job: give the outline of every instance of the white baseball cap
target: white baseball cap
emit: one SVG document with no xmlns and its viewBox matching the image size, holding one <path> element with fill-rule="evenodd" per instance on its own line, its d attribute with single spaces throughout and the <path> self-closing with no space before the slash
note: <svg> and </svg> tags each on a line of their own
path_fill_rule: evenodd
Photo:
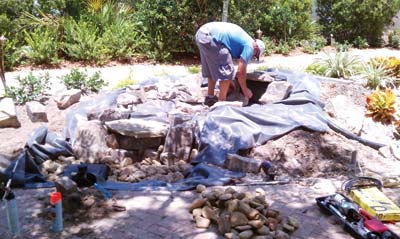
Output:
<svg viewBox="0 0 400 239">
<path fill-rule="evenodd" d="M 257 57 L 256 55 L 257 60 L 260 61 L 260 59 L 263 55 L 265 51 L 265 45 L 263 41 L 259 39 L 257 39 L 255 40 L 257 45 L 259 49 L 259 53 Z"/>
</svg>

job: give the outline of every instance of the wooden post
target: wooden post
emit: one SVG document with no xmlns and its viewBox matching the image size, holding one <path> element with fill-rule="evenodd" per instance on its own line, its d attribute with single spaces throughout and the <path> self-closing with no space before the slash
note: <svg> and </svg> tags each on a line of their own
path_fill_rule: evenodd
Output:
<svg viewBox="0 0 400 239">
<path fill-rule="evenodd" d="M 223 22 L 227 22 L 228 18 L 229 1 L 230 0 L 224 0 L 223 3 L 223 11 L 222 20 Z"/>
<path fill-rule="evenodd" d="M 0 37 L 0 77 L 2 81 L 4 89 L 5 91 L 6 87 L 5 71 L 4 64 L 4 48 L 6 40 L 6 39 L 3 35 L 1 36 Z"/>
</svg>

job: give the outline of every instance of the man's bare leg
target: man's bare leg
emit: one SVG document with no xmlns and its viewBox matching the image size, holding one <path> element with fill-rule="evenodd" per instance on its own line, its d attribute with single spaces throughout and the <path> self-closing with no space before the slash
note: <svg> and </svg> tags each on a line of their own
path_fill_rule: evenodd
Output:
<svg viewBox="0 0 400 239">
<path fill-rule="evenodd" d="M 216 83 L 211 77 L 208 77 L 208 96 L 214 96 L 214 91 Z"/>
<path fill-rule="evenodd" d="M 230 86 L 231 84 L 231 80 L 221 80 L 219 83 L 219 90 L 220 88 L 219 97 L 219 101 L 226 101 L 227 94 Z"/>
</svg>

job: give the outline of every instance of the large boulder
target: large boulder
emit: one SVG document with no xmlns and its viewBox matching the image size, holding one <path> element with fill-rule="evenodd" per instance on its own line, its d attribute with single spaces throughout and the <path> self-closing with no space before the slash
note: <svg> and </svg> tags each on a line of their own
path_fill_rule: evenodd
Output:
<svg viewBox="0 0 400 239">
<path fill-rule="evenodd" d="M 79 101 L 81 97 L 81 90 L 77 89 L 71 89 L 69 90 L 60 92 L 55 96 L 54 97 L 54 101 L 56 102 L 59 109 L 65 109 L 74 104 L 78 102 L 80 102 Z"/>
<path fill-rule="evenodd" d="M 145 138 L 152 138 L 165 137 L 169 129 L 169 125 L 165 123 L 154 120 L 150 120 L 135 118 L 125 119 L 106 122 L 105 124 L 109 130 L 115 133 L 126 136 L 134 137 L 138 139 Z"/>
<path fill-rule="evenodd" d="M 11 127 L 20 127 L 21 125 L 17 117 L 17 115 L 15 105 L 12 99 L 10 98 L 2 98 L 4 99 L 0 99 L 0 128 Z"/>
<path fill-rule="evenodd" d="M 285 99 L 286 98 L 287 98 L 292 89 L 292 85 L 289 83 L 285 81 L 274 81 L 269 84 L 265 93 L 260 97 L 259 102 L 263 104 L 268 104 Z"/>
<path fill-rule="evenodd" d="M 106 139 L 107 133 L 102 124 L 101 121 L 95 120 L 90 121 L 80 121 L 78 124 L 75 137 L 75 142 L 73 146 L 73 150 L 75 155 L 78 160 L 89 163 L 96 163 L 101 162 L 102 159 L 106 154 L 108 148 Z"/>
<path fill-rule="evenodd" d="M 48 120 L 45 106 L 43 105 L 39 102 L 35 101 L 30 101 L 32 102 L 27 102 L 26 105 L 27 114 L 31 121 L 34 122 L 48 122 Z"/>
</svg>

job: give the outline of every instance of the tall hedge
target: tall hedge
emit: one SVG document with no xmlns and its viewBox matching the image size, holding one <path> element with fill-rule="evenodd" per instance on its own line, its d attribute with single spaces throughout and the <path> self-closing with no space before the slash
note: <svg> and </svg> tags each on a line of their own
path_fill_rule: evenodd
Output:
<svg viewBox="0 0 400 239">
<path fill-rule="evenodd" d="M 300 1 L 296 0 L 254 0 L 252 1 L 230 0 L 229 21 L 239 24 L 249 32 L 254 34 L 259 29 L 263 31 L 265 36 L 269 36 L 278 40 L 287 40 L 292 38 L 301 39 L 307 39 L 316 29 L 313 24 L 312 13 L 312 4 L 311 0 L 304 0 Z"/>
<path fill-rule="evenodd" d="M 382 37 L 385 27 L 391 23 L 393 18 L 400 9 L 400 0 L 317 0 L 317 8 L 316 10 L 319 17 L 319 22 L 323 27 L 323 32 L 326 37 L 329 37 L 333 33 L 334 38 L 340 42 L 347 41 L 352 42 L 359 36 L 368 40 L 368 43 L 372 46 L 380 46 L 382 41 Z"/>
</svg>

